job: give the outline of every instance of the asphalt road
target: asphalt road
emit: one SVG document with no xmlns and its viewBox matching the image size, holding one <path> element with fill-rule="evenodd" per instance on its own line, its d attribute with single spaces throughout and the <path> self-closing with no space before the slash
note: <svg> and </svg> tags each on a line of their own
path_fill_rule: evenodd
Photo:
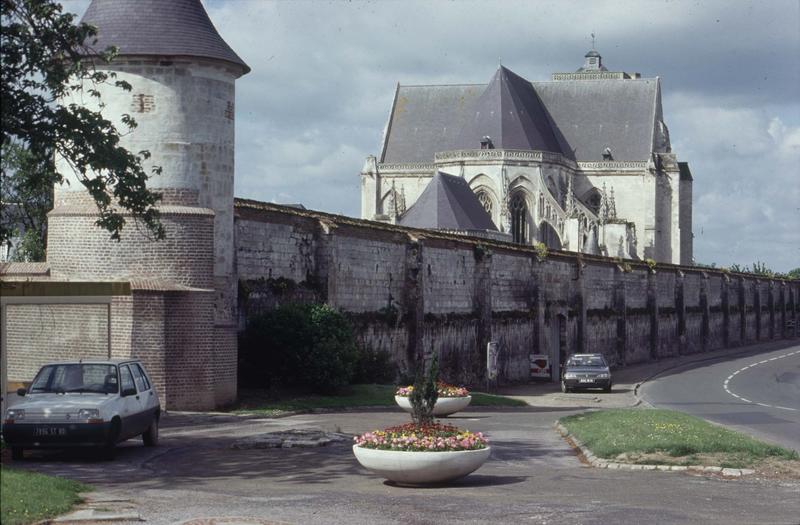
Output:
<svg viewBox="0 0 800 525">
<path fill-rule="evenodd" d="M 748 352 L 733 358 L 729 356 L 685 365 L 669 370 L 646 382 L 640 389 L 640 394 L 646 401 L 655 406 L 683 411 L 736 429 L 758 438 L 800 451 L 800 345 L 767 352 Z"/>
<path fill-rule="evenodd" d="M 293 524 L 460 524 L 464 523 L 615 524 L 659 523 L 796 524 L 800 511 L 800 482 L 752 477 L 732 479 L 678 472 L 604 470 L 586 467 L 552 427 L 557 418 L 576 411 L 530 407 L 504 410 L 470 410 L 451 420 L 455 425 L 486 433 L 492 441 L 492 458 L 475 473 L 449 486 L 415 489 L 392 486 L 357 464 L 349 443 L 311 449 L 232 450 L 229 445 L 238 437 L 291 428 L 316 428 L 354 434 L 407 421 L 409 416 L 397 410 L 312 414 L 270 420 L 223 417 L 169 415 L 164 420 L 161 445 L 155 449 L 143 447 L 138 440 L 124 443 L 115 462 L 99 461 L 72 453 L 39 453 L 15 466 L 91 482 L 102 495 L 131 499 L 148 524 L 170 524 L 198 518 L 242 516 Z"/>
</svg>

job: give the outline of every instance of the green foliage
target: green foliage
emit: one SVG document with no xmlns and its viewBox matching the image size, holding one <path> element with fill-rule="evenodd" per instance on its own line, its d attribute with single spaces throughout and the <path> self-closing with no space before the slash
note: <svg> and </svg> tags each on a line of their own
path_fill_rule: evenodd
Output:
<svg viewBox="0 0 800 525">
<path fill-rule="evenodd" d="M 274 385 L 308 388 L 316 392 L 327 393 L 350 383 L 354 375 L 358 356 L 355 340 L 350 324 L 342 314 L 329 306 L 316 304 L 306 305 L 291 304 L 279 307 L 250 320 L 241 340 L 241 378 L 245 385 L 264 387 Z"/>
<path fill-rule="evenodd" d="M 13 262 L 42 262 L 46 260 L 45 242 L 39 231 L 35 230 L 26 230 L 16 245 L 12 256 L 10 260 Z"/>
<path fill-rule="evenodd" d="M 412 419 L 417 426 L 423 426 L 432 424 L 434 420 L 433 415 L 433 410 L 438 397 L 437 380 L 438 382 L 438 357 L 434 355 L 426 369 L 426 364 L 424 360 L 420 365 L 417 372 L 414 383 L 414 389 L 409 397 L 409 401 L 412 407 Z"/>
<path fill-rule="evenodd" d="M 632 272 L 632 268 L 630 264 L 623 259 L 623 258 L 618 256 L 614 258 L 615 263 L 616 262 L 623 273 L 628 273 Z"/>
<path fill-rule="evenodd" d="M 541 262 L 545 260 L 549 254 L 547 246 L 543 242 L 539 242 L 534 245 L 535 254 L 538 261 Z"/>
<path fill-rule="evenodd" d="M 779 272 L 774 271 L 764 263 L 756 260 L 751 266 L 746 265 L 742 266 L 738 264 L 734 264 L 730 266 L 730 271 L 741 273 L 746 273 L 769 278 L 790 279 L 788 280 L 800 279 L 800 268 L 796 268 L 784 274 Z M 727 268 L 722 268 L 722 272 L 726 272 Z"/>
<path fill-rule="evenodd" d="M 645 263 L 648 267 L 650 271 L 654 271 L 656 267 L 657 264 L 655 260 L 651 258 L 645 258 Z"/>
<path fill-rule="evenodd" d="M 473 250 L 474 257 L 476 261 L 481 261 L 490 256 L 491 258 L 492 252 L 490 248 L 483 244 L 479 243 L 479 244 L 474 245 Z"/>
<path fill-rule="evenodd" d="M 69 510 L 80 501 L 79 493 L 91 490 L 91 488 L 78 482 L 36 473 L 2 467 L 0 478 L 0 523 L 7 525 L 27 524 L 54 517 Z"/>
<path fill-rule="evenodd" d="M 352 381 L 355 384 L 365 384 L 369 383 L 382 384 L 391 383 L 395 381 L 397 374 L 396 367 L 392 361 L 389 352 L 376 351 L 369 348 L 359 348 L 355 371 Z"/>
<path fill-rule="evenodd" d="M 45 177 L 36 176 L 42 171 L 46 171 L 26 149 L 13 142 L 8 142 L 0 145 L 0 161 L 3 175 L 0 179 L 0 242 L 22 235 L 22 239 L 15 247 L 13 260 L 20 262 L 44 261 L 47 214 L 52 207 L 53 181 Z"/>
<path fill-rule="evenodd" d="M 758 441 L 745 435 L 706 422 L 693 416 L 669 410 L 641 409 L 613 409 L 579 414 L 562 418 L 561 423 L 599 457 L 613 458 L 620 454 L 651 453 L 658 452 L 677 457 L 703 453 L 728 455 L 727 462 L 747 466 L 765 457 L 774 456 L 786 459 L 798 459 L 798 453 Z"/>
<path fill-rule="evenodd" d="M 147 190 L 148 174 L 141 163 L 151 157 L 148 151 L 132 153 L 120 145 L 121 135 L 135 129 L 136 123 L 129 115 L 122 115 L 123 132 L 101 114 L 103 106 L 98 88 L 105 83 L 130 92 L 131 87 L 127 82 L 116 80 L 115 74 L 96 70 L 94 62 L 109 63 L 117 53 L 114 48 L 100 51 L 91 49 L 97 29 L 86 24 L 74 24 L 75 15 L 63 13 L 60 5 L 51 0 L 0 0 L 3 37 L 1 43 L 2 85 L 0 91 L 2 103 L 2 127 L 0 141 L 4 149 L 13 147 L 25 149 L 29 156 L 23 169 L 12 171 L 3 163 L 1 177 L 13 177 L 15 187 L 34 189 L 65 182 L 62 175 L 56 171 L 54 157 L 61 157 L 94 200 L 98 209 L 97 225 L 109 231 L 112 239 L 119 240 L 125 223 L 124 212 L 130 213 L 138 221 L 142 221 L 154 238 L 164 238 L 164 230 L 155 206 L 161 195 Z M 82 96 L 98 105 L 97 112 L 81 104 L 67 102 L 69 98 Z M 0 230 L 0 243 L 11 234 L 12 228 L 3 215 L 3 226 Z M 152 174 L 160 173 L 160 167 L 151 167 Z"/>
</svg>

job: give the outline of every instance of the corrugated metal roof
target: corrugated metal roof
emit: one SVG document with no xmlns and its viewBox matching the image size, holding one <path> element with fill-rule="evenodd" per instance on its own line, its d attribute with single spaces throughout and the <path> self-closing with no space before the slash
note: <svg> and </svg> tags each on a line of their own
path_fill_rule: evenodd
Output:
<svg viewBox="0 0 800 525">
<path fill-rule="evenodd" d="M 97 42 L 86 42 L 97 52 L 113 45 L 118 48 L 120 55 L 189 56 L 221 60 L 238 65 L 243 69 L 242 74 L 251 70 L 220 36 L 199 0 L 92 0 L 81 21 L 98 27 Z"/>
<path fill-rule="evenodd" d="M 431 229 L 458 230 L 498 230 L 476 196 L 463 178 L 443 173 L 437 172 L 415 203 L 406 212 L 398 221 L 400 225 L 409 227 Z"/>
<path fill-rule="evenodd" d="M 537 144 L 536 149 L 557 151 L 581 161 L 600 161 L 607 146 L 611 149 L 614 160 L 648 160 L 653 149 L 653 132 L 661 107 L 658 79 L 567 80 L 552 82 L 529 82 L 510 72 L 515 78 L 513 91 L 539 100 L 521 100 L 522 96 L 517 97 L 516 106 L 529 108 L 526 112 L 535 122 L 521 127 L 529 143 Z M 481 145 L 473 137 L 461 134 L 463 129 L 474 121 L 480 99 L 491 85 L 457 85 L 453 86 L 400 86 L 396 103 L 391 117 L 382 163 L 432 162 L 435 152 L 462 149 L 476 149 Z M 558 150 L 546 139 L 547 133 L 540 131 L 541 139 L 528 139 L 528 130 L 545 130 L 548 124 L 558 143 Z M 533 87 L 531 95 L 523 83 Z M 530 108 L 542 108 L 538 112 Z M 507 121 L 515 120 L 509 115 Z"/>
<path fill-rule="evenodd" d="M 49 276 L 50 272 L 50 267 L 48 262 L 8 262 L 6 263 L 0 263 L 0 275 L 7 276 Z"/>
</svg>

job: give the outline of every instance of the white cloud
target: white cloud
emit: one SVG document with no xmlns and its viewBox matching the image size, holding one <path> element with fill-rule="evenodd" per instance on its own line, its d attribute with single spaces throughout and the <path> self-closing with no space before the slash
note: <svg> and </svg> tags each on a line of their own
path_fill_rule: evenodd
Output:
<svg viewBox="0 0 800 525">
<path fill-rule="evenodd" d="M 795 67 L 800 51 L 800 4 L 796 0 L 752 1 L 707 0 L 645 1 L 479 1 L 439 2 L 204 0 L 209 15 L 227 42 L 253 69 L 237 82 L 237 194 L 257 199 L 301 202 L 312 208 L 359 215 L 359 171 L 367 154 L 376 153 L 396 83 L 463 83 L 488 82 L 502 56 L 502 63 L 530 80 L 546 80 L 552 72 L 573 70 L 581 65 L 593 31 L 598 35 L 597 46 L 609 68 L 662 76 L 666 119 L 677 154 L 690 162 L 695 179 L 695 250 L 698 261 L 747 264 L 760 259 L 779 271 L 800 266 L 798 171 L 800 142 L 800 68 Z M 82 13 L 86 0 L 69 2 L 67 8 Z"/>
<path fill-rule="evenodd" d="M 719 105 L 731 103 L 710 97 L 678 93 L 665 99 L 665 103 L 672 111 L 666 113 L 671 125 L 674 150 L 682 157 L 690 161 L 694 177 L 694 224 L 696 261 L 727 266 L 736 263 L 745 266 L 761 260 L 776 270 L 783 271 L 800 266 L 800 145 L 800 126 L 784 124 L 784 118 L 795 120 L 796 107 L 789 105 L 778 109 L 771 107 L 755 108 Z M 782 111 L 782 116 L 773 113 L 778 110 Z"/>
</svg>

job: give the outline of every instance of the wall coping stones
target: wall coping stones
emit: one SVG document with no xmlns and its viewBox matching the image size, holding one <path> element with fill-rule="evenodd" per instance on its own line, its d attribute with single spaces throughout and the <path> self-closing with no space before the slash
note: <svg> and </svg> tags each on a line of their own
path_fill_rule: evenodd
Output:
<svg viewBox="0 0 800 525">
<path fill-rule="evenodd" d="M 740 477 L 753 474 L 755 471 L 751 469 L 743 469 L 725 468 L 717 466 L 713 466 L 693 465 L 689 466 L 677 465 L 656 465 L 634 464 L 616 462 L 595 456 L 577 437 L 572 434 L 560 423 L 556 422 L 554 426 L 561 436 L 570 440 L 586 459 L 589 464 L 595 468 L 629 470 L 652 470 L 670 472 L 688 471 L 699 472 L 716 473 L 726 477 Z"/>
<path fill-rule="evenodd" d="M 245 220 L 257 220 L 259 213 L 268 214 L 285 219 L 292 217 L 303 218 L 315 221 L 324 220 L 335 226 L 348 226 L 354 229 L 370 230 L 376 234 L 382 233 L 386 235 L 399 234 L 409 238 L 420 238 L 427 243 L 438 240 L 450 241 L 467 249 L 471 249 L 479 245 L 496 250 L 529 254 L 532 258 L 537 256 L 536 248 L 531 245 L 523 245 L 510 242 L 450 233 L 428 229 L 411 228 L 378 221 L 373 221 L 313 210 L 309 210 L 248 199 L 234 198 L 234 209 L 241 218 L 242 212 L 248 212 Z M 612 265 L 626 263 L 638 270 L 649 271 L 647 264 L 643 260 L 614 258 L 581 253 L 555 250 L 549 250 L 547 258 L 564 260 L 584 266 L 590 262 Z M 736 273 L 703 267 L 684 266 L 658 262 L 658 271 L 682 271 L 686 273 L 713 275 L 724 277 L 735 275 L 741 278 L 754 278 L 751 274 Z M 796 282 L 772 277 L 771 281 L 790 283 Z"/>
</svg>

